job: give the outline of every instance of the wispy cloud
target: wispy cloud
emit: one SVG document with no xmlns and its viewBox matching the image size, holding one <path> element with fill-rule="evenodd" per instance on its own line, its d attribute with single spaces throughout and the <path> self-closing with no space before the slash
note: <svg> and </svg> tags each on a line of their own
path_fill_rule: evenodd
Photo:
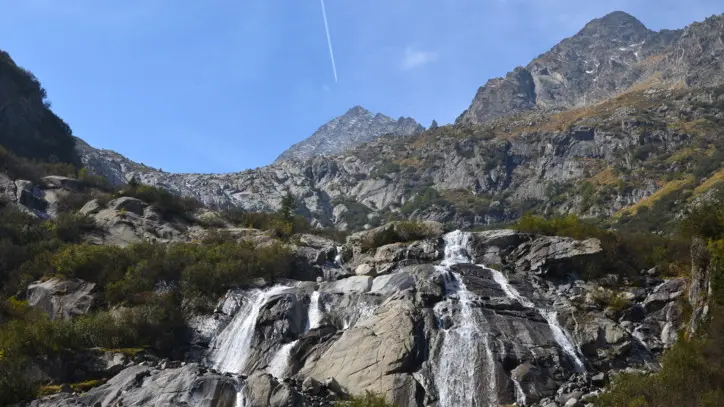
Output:
<svg viewBox="0 0 724 407">
<path fill-rule="evenodd" d="M 403 70 L 409 70 L 417 68 L 423 66 L 432 62 L 436 60 L 438 56 L 435 52 L 429 51 L 420 50 L 415 47 L 409 44 L 405 49 L 401 66 Z"/>
</svg>

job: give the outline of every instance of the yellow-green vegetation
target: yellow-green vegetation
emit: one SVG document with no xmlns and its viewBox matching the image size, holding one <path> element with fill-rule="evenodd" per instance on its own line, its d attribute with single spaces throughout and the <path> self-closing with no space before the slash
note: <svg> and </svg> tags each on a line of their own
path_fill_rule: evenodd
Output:
<svg viewBox="0 0 724 407">
<path fill-rule="evenodd" d="M 388 402 L 384 396 L 374 393 L 368 391 L 364 395 L 352 397 L 352 398 L 348 400 L 334 402 L 336 407 L 396 407 L 396 405 Z"/>
<path fill-rule="evenodd" d="M 100 351 L 103 352 L 120 353 L 125 355 L 126 356 L 133 357 L 142 352 L 146 349 L 142 348 L 100 348 Z"/>
<path fill-rule="evenodd" d="M 593 300 L 600 306 L 604 308 L 609 308 L 617 313 L 621 312 L 631 307 L 631 301 L 623 297 L 620 292 L 616 292 L 615 290 L 605 288 L 601 288 L 593 293 Z"/>
<path fill-rule="evenodd" d="M 555 236 L 566 236 L 578 239 L 596 238 L 600 240 L 604 250 L 603 257 L 598 263 L 598 269 L 589 269 L 584 271 L 590 274 L 585 277 L 593 277 L 602 273 L 611 273 L 626 276 L 635 280 L 640 278 L 639 270 L 658 267 L 662 273 L 670 275 L 679 275 L 690 266 L 689 240 L 678 237 L 668 237 L 640 231 L 634 232 L 628 232 L 603 229 L 592 223 L 580 219 L 574 215 L 547 219 L 527 213 L 512 227 L 524 232 Z"/>
<path fill-rule="evenodd" d="M 693 196 L 696 196 L 709 190 L 713 187 L 717 185 L 722 181 L 724 181 L 724 169 L 720 169 L 696 187 L 693 192 Z"/>
<path fill-rule="evenodd" d="M 86 392 L 91 389 L 99 386 L 105 383 L 105 380 L 92 380 L 88 381 L 83 382 L 70 384 L 69 387 L 75 392 L 82 393 Z M 38 393 L 38 397 L 40 397 L 58 393 L 62 390 L 62 385 L 50 385 L 46 386 L 41 386 Z"/>
<path fill-rule="evenodd" d="M 692 174 L 682 179 L 674 180 L 667 182 L 658 190 L 653 194 L 631 206 L 623 209 L 616 214 L 616 216 L 620 216 L 624 214 L 635 214 L 643 207 L 651 208 L 656 202 L 669 195 L 677 191 L 680 191 L 684 189 L 693 187 L 695 182 L 695 178 Z"/>
<path fill-rule="evenodd" d="M 603 407 L 669 407 L 692 406 L 711 407 L 724 405 L 724 205 L 715 204 L 702 207 L 696 210 L 682 223 L 681 232 L 685 237 L 698 236 L 707 240 L 712 260 L 708 267 L 712 284 L 712 291 L 709 305 L 710 311 L 708 320 L 695 337 L 689 338 L 681 337 L 673 347 L 666 351 L 662 359 L 662 370 L 654 374 L 620 374 L 614 378 L 608 390 L 598 398 L 596 405 Z"/>
</svg>

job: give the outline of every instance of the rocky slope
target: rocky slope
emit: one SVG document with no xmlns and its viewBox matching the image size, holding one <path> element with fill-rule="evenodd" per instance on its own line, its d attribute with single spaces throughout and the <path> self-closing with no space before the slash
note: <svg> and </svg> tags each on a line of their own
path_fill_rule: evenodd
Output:
<svg viewBox="0 0 724 407">
<path fill-rule="evenodd" d="M 194 405 L 205 406 L 328 406 L 336 398 L 369 390 L 380 393 L 401 407 L 436 405 L 442 407 L 473 405 L 577 406 L 589 402 L 615 371 L 657 369 L 657 355 L 676 340 L 676 330 L 682 327 L 687 285 L 685 279 L 659 279 L 655 270 L 644 272 L 638 284 L 616 283 L 624 305 L 608 308 L 603 301 L 612 278 L 584 279 L 583 271 L 598 263 L 604 254 L 600 241 L 529 235 L 508 230 L 467 233 L 457 231 L 443 235 L 438 224 L 428 223 L 426 239 L 371 248 L 367 245 L 403 226 L 392 224 L 351 236 L 341 248 L 320 237 L 303 238 L 299 243 L 319 255 L 311 256 L 321 276 L 304 280 L 284 280 L 226 293 L 213 314 L 197 314 L 187 321 L 194 330 L 194 349 L 183 361 L 160 359 L 142 352 L 134 357 L 97 353 L 99 369 L 115 369 L 119 372 L 106 383 L 81 395 L 71 391 L 33 401 L 30 406 Z M 692 290 L 687 301 L 700 308 L 701 296 Z M 52 298 L 67 298 L 72 292 L 44 293 Z M 87 290 L 78 284 L 83 300 L 88 301 Z"/>
<path fill-rule="evenodd" d="M 637 86 L 649 86 L 653 84 L 694 87 L 722 83 L 724 18 L 716 16 L 681 30 L 651 31 L 635 18 L 623 12 L 614 12 L 599 19 L 593 20 L 574 36 L 564 40 L 547 52 L 536 58 L 524 67 L 519 67 L 502 78 L 492 79 L 479 89 L 471 105 L 457 120 L 457 124 L 477 124 L 515 113 L 536 108 L 549 109 L 578 107 L 606 99 Z"/>
<path fill-rule="evenodd" d="M 402 117 L 395 120 L 380 113 L 373 114 L 360 106 L 355 106 L 342 115 L 321 126 L 314 134 L 300 142 L 295 144 L 279 156 L 275 162 L 290 160 L 303 161 L 316 156 L 322 156 L 340 153 L 350 148 L 369 141 L 386 134 L 405 136 L 421 132 L 424 128 L 411 118 Z"/>
<path fill-rule="evenodd" d="M 383 137 L 336 155 L 313 158 L 305 162 L 283 161 L 259 169 L 227 174 L 171 174 L 138 165 L 117 154 L 80 145 L 79 151 L 87 167 L 117 183 L 136 176 L 146 183 L 196 198 L 211 207 L 265 211 L 277 209 L 282 196 L 289 190 L 298 198 L 299 212 L 321 224 L 354 229 L 391 217 L 417 217 L 465 227 L 508 221 L 529 210 L 547 213 L 576 213 L 584 216 L 637 215 L 639 201 L 649 208 L 666 196 L 677 203 L 672 214 L 718 185 L 719 153 L 722 89 L 713 85 L 721 82 L 723 16 L 716 16 L 678 31 L 652 32 L 625 13 L 615 13 L 589 23 L 582 31 L 514 73 L 516 80 L 483 87 L 481 93 L 499 95 L 481 98 L 487 116 L 405 137 Z M 463 117 L 474 117 L 478 108 L 471 108 Z M 614 94 L 620 95 L 595 103 Z M 484 125 L 469 124 L 485 121 Z"/>
</svg>

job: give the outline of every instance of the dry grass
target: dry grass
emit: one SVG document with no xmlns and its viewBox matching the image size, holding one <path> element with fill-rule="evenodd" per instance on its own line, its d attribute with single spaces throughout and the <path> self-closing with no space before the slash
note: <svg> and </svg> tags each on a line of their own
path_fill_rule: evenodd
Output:
<svg viewBox="0 0 724 407">
<path fill-rule="evenodd" d="M 626 208 L 621 209 L 615 216 L 620 216 L 626 214 L 636 214 L 641 207 L 652 207 L 657 201 L 673 192 L 680 190 L 695 183 L 695 178 L 692 174 L 684 178 L 667 182 L 657 191 L 648 197 L 641 200 L 635 204 Z"/>
<path fill-rule="evenodd" d="M 587 180 L 595 186 L 614 185 L 618 183 L 620 179 L 612 167 L 607 167 Z"/>
<path fill-rule="evenodd" d="M 695 188 L 693 192 L 693 196 L 695 196 L 705 192 L 721 182 L 724 181 L 724 169 L 721 169 L 715 173 L 710 177 L 705 180 L 699 185 Z"/>
</svg>

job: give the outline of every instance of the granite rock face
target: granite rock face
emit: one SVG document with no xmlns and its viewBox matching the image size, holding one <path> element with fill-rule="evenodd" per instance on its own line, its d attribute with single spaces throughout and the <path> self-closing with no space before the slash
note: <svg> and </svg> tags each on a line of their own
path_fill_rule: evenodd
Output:
<svg viewBox="0 0 724 407">
<path fill-rule="evenodd" d="M 657 32 L 650 30 L 634 17 L 624 12 L 617 11 L 590 22 L 575 35 L 562 41 L 547 52 L 536 58 L 526 66 L 517 68 L 503 79 L 493 79 L 479 89 L 471 105 L 457 120 L 457 124 L 479 124 L 500 117 L 535 108 L 556 109 L 578 107 L 604 100 L 638 85 L 645 86 L 656 84 L 671 86 L 708 86 L 722 83 L 721 71 L 724 48 L 722 41 L 724 19 L 721 15 L 693 24 L 682 30 L 664 30 Z"/>
</svg>

